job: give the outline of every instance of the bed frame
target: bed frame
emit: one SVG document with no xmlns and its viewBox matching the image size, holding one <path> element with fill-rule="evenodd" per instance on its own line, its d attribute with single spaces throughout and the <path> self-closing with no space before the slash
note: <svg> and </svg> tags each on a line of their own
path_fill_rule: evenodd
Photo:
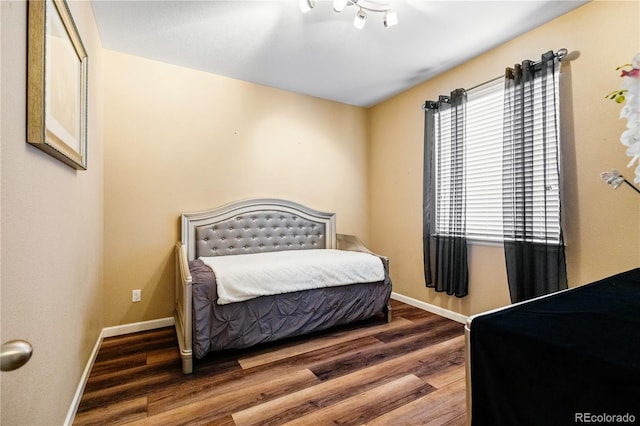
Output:
<svg viewBox="0 0 640 426">
<path fill-rule="evenodd" d="M 335 214 L 318 211 L 290 201 L 275 199 L 252 199 L 233 203 L 211 210 L 193 213 L 183 213 L 181 219 L 181 241 L 176 244 L 175 325 L 178 338 L 184 374 L 190 374 L 193 370 L 192 278 L 189 271 L 189 262 L 201 256 L 209 256 L 285 250 L 319 248 L 351 250 L 371 253 L 381 258 L 387 275 L 389 266 L 387 258 L 376 254 L 367 249 L 356 236 L 336 234 Z M 389 305 L 385 311 L 386 320 L 391 322 L 391 311 Z"/>
</svg>

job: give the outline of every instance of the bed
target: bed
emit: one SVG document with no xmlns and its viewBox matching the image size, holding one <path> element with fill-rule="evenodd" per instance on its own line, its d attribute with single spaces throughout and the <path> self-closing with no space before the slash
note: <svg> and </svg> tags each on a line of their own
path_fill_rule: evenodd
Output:
<svg viewBox="0 0 640 426">
<path fill-rule="evenodd" d="M 467 387 L 469 423 L 475 425 L 561 425 L 587 423 L 608 424 L 634 423 L 640 420 L 639 386 L 640 382 L 640 268 L 603 279 L 593 283 L 552 294 L 469 318 L 466 328 L 468 356 Z"/>
<path fill-rule="evenodd" d="M 203 212 L 181 214 L 181 239 L 176 245 L 175 325 L 179 343 L 183 373 L 188 374 L 193 371 L 194 359 L 200 359 L 209 353 L 230 349 L 237 349 L 321 330 L 338 325 L 366 319 L 379 315 L 391 320 L 389 300 L 391 293 L 388 258 L 369 251 L 356 236 L 336 233 L 336 215 L 315 210 L 291 201 L 275 199 L 255 199 L 237 202 Z M 337 281 L 330 286 L 324 287 L 325 276 L 311 279 L 318 285 L 313 288 L 286 287 L 284 283 L 291 276 L 298 276 L 300 270 L 293 269 L 289 272 L 287 259 L 297 259 L 290 264 L 298 265 L 299 257 L 313 263 L 301 269 L 312 269 L 318 261 L 315 255 L 324 256 L 357 257 L 357 262 L 366 263 L 377 270 L 374 281 L 369 281 L 371 275 L 359 275 L 348 282 Z M 223 286 L 230 275 L 223 268 L 225 263 L 246 262 L 247 267 L 240 268 L 241 279 L 252 283 L 249 295 L 244 294 L 242 286 L 231 290 Z M 248 278 L 242 274 L 254 269 L 273 280 Z M 274 295 L 263 291 L 270 286 L 278 287 Z M 259 265 L 272 268 L 262 273 Z M 280 265 L 288 271 L 283 272 L 273 265 Z M 333 268 L 327 267 L 325 273 L 332 274 Z"/>
</svg>

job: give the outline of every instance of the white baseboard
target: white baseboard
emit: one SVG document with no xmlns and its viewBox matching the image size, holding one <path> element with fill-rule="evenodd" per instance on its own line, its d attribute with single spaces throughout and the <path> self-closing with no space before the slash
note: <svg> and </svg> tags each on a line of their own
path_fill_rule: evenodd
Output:
<svg viewBox="0 0 640 426">
<path fill-rule="evenodd" d="M 393 292 L 392 291 L 391 298 L 407 304 L 427 311 L 441 316 L 463 324 L 466 324 L 468 316 L 443 308 L 403 295 Z"/>
<path fill-rule="evenodd" d="M 78 408 L 92 368 L 103 340 L 104 328 L 99 335 L 95 345 L 90 355 L 73 398 L 68 412 L 64 422 L 64 426 L 72 426 Z"/>
<path fill-rule="evenodd" d="M 142 331 L 146 331 L 165 327 L 174 326 L 174 317 L 168 317 L 159 319 L 116 326 L 103 328 L 103 338 L 118 336 Z"/>
<path fill-rule="evenodd" d="M 64 422 L 64 426 L 70 426 L 72 425 L 91 371 L 97 357 L 101 345 L 104 338 L 124 335 L 141 331 L 147 331 L 174 325 L 174 317 L 168 317 L 155 320 L 134 323 L 117 326 L 107 327 L 103 328 L 90 355 L 80 380 L 70 407 Z"/>
</svg>

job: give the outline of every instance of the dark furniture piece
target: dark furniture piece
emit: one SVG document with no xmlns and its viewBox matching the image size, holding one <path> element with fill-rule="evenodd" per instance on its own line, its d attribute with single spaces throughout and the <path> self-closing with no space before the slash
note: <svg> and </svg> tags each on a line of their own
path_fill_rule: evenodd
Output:
<svg viewBox="0 0 640 426">
<path fill-rule="evenodd" d="M 590 284 L 532 300 L 470 318 L 467 324 L 467 337 L 469 362 L 468 379 L 470 424 L 497 426 L 504 425 L 566 425 L 586 423 L 597 424 L 640 424 L 640 267 Z"/>
</svg>

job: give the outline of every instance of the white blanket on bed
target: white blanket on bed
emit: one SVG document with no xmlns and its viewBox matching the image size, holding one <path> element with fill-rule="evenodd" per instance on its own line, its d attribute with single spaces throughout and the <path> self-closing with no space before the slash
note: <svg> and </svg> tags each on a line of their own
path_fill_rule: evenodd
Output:
<svg viewBox="0 0 640 426">
<path fill-rule="evenodd" d="M 296 250 L 210 257 L 200 257 L 202 261 L 214 271 L 218 295 L 217 304 L 222 305 L 247 300 L 261 296 L 279 294 L 317 288 L 380 281 L 384 280 L 384 271 L 382 261 L 377 257 L 367 253 L 328 249 L 318 249 L 314 250 Z"/>
</svg>

